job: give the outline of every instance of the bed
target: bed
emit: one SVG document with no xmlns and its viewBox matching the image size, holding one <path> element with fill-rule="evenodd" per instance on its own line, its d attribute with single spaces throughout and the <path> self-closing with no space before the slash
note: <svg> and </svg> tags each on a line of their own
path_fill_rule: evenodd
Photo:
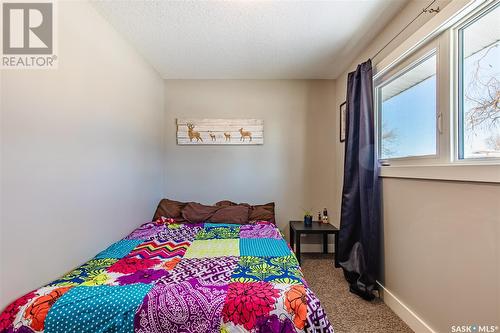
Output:
<svg viewBox="0 0 500 333">
<path fill-rule="evenodd" d="M 334 332 L 318 299 L 308 287 L 298 263 L 279 230 L 272 222 L 258 221 L 248 224 L 194 223 L 189 224 L 171 223 L 159 220 L 141 225 L 125 238 L 113 244 L 84 264 L 45 286 L 26 294 L 9 305 L 0 315 L 0 333 L 21 333 L 118 332 L 123 333 L 200 332 Z"/>
</svg>

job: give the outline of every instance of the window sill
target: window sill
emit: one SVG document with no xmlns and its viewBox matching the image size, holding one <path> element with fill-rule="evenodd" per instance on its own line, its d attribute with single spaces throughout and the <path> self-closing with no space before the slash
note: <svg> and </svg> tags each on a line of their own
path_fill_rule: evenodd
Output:
<svg viewBox="0 0 500 333">
<path fill-rule="evenodd" d="M 500 183 L 500 164 L 446 164 L 446 165 L 390 166 L 381 166 L 380 177 L 385 178 L 397 178 L 420 179 L 454 181 L 467 182 L 494 183 Z"/>
</svg>

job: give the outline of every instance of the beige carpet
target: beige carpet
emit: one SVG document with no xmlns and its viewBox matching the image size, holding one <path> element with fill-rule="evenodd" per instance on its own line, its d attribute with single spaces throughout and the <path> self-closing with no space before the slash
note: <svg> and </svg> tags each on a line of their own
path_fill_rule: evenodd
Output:
<svg viewBox="0 0 500 333">
<path fill-rule="evenodd" d="M 310 287 L 316 294 L 319 298 L 334 328 L 336 333 L 393 333 L 400 332 L 409 333 L 413 332 L 401 319 L 378 298 L 371 302 L 368 302 L 349 292 L 347 283 L 343 276 L 342 270 L 333 267 L 333 255 L 313 254 L 302 254 L 302 268 L 306 279 Z"/>
</svg>

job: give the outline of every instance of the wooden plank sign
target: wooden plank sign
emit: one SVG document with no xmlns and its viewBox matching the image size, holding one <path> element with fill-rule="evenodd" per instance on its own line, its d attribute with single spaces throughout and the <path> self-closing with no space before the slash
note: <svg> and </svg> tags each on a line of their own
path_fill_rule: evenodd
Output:
<svg viewBox="0 0 500 333">
<path fill-rule="evenodd" d="M 263 144 L 263 119 L 177 119 L 177 144 L 182 145 L 259 145 Z"/>
</svg>

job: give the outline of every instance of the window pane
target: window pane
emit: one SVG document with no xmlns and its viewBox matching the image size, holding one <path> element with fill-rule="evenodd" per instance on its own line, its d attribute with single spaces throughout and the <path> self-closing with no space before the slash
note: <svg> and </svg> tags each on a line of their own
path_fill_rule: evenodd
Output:
<svg viewBox="0 0 500 333">
<path fill-rule="evenodd" d="M 500 157 L 500 49 L 499 45 L 500 33 L 500 8 L 497 7 L 468 26 L 460 30 L 462 78 L 461 83 L 460 142 L 461 158 L 479 158 Z"/>
<path fill-rule="evenodd" d="M 378 89 L 380 116 L 380 155 L 383 159 L 416 156 L 436 155 L 436 54 L 433 54 L 409 70 Z"/>
</svg>

